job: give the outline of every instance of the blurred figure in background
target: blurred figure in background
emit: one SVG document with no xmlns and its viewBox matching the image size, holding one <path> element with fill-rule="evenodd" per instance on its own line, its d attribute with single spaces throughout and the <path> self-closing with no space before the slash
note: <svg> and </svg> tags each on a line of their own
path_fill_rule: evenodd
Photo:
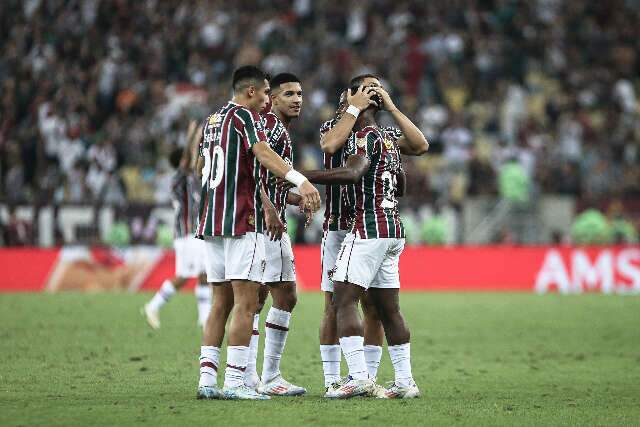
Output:
<svg viewBox="0 0 640 427">
<path fill-rule="evenodd" d="M 158 291 L 142 310 L 148 324 L 154 329 L 160 328 L 159 310 L 187 283 L 188 278 L 197 278 L 198 282 L 195 288 L 198 312 L 198 325 L 204 326 L 211 307 L 211 290 L 206 280 L 203 241 L 194 237 L 199 205 L 199 188 L 194 171 L 194 162 L 195 152 L 200 141 L 200 136 L 196 122 L 192 121 L 189 125 L 187 136 L 187 145 L 183 148 L 177 148 L 172 151 L 169 161 L 175 171 L 171 184 L 171 197 L 175 212 L 174 240 L 175 256 L 175 277 L 164 281 Z"/>
</svg>

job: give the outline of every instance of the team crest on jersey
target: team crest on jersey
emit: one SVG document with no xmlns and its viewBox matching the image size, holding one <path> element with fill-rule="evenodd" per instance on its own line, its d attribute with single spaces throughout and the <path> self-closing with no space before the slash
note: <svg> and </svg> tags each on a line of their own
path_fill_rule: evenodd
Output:
<svg viewBox="0 0 640 427">
<path fill-rule="evenodd" d="M 255 123 L 255 127 L 256 131 L 260 131 L 264 132 L 265 129 L 263 124 L 261 120 L 260 120 L 253 122 Z"/>
<path fill-rule="evenodd" d="M 219 124 L 220 118 L 221 120 L 220 114 L 216 113 L 209 117 L 209 125 L 216 126 Z"/>
<path fill-rule="evenodd" d="M 356 138 L 356 146 L 360 148 L 361 148 L 365 146 L 367 141 L 365 136 L 361 138 Z"/>
<path fill-rule="evenodd" d="M 248 220 L 248 224 L 252 226 L 255 225 L 255 219 L 253 215 L 249 215 Z"/>
<path fill-rule="evenodd" d="M 393 142 L 390 139 L 386 138 L 384 140 L 384 144 L 387 150 L 391 150 L 393 146 Z"/>
</svg>

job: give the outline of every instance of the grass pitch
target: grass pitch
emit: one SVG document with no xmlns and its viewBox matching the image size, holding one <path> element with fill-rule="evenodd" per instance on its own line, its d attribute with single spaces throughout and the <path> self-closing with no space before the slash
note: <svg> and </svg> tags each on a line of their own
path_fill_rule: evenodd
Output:
<svg viewBox="0 0 640 427">
<path fill-rule="evenodd" d="M 266 402 L 198 401 L 195 397 L 198 375 L 199 338 L 193 295 L 181 294 L 163 308 L 161 331 L 152 332 L 137 312 L 149 294 L 38 294 L 34 295 L 0 294 L 0 426 L 145 425 L 333 425 L 515 425 L 640 425 L 640 298 L 592 295 L 566 297 L 513 294 L 429 294 L 409 293 L 402 296 L 402 306 L 412 332 L 412 362 L 414 376 L 425 397 L 411 401 L 382 401 L 360 398 L 344 401 L 328 401 L 322 398 L 323 384 L 317 334 L 322 298 L 320 294 L 302 294 L 294 316 L 282 366 L 285 377 L 309 389 L 305 397 L 276 399 Z M 379 376 L 381 380 L 392 380 L 392 366 L 385 350 Z"/>
</svg>

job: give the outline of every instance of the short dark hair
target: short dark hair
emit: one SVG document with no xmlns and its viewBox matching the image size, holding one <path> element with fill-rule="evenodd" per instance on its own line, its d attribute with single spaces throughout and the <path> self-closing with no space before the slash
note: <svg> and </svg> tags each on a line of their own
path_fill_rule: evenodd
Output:
<svg viewBox="0 0 640 427">
<path fill-rule="evenodd" d="M 276 88 L 282 84 L 293 82 L 301 83 L 300 79 L 292 73 L 280 73 L 273 77 L 270 81 L 270 86 L 272 90 Z"/>
<path fill-rule="evenodd" d="M 232 87 L 234 91 L 239 89 L 247 85 L 252 83 L 258 85 L 262 85 L 263 81 L 267 79 L 267 75 L 259 68 L 255 66 L 251 65 L 246 65 L 238 68 L 234 71 L 232 81 Z"/>
<path fill-rule="evenodd" d="M 179 167 L 183 152 L 183 148 L 179 147 L 175 147 L 171 152 L 169 156 L 169 162 L 171 166 L 173 169 L 177 169 Z"/>
<path fill-rule="evenodd" d="M 349 87 L 354 87 L 361 86 L 366 78 L 374 78 L 379 80 L 379 78 L 377 75 L 370 73 L 366 73 L 368 74 L 364 74 L 358 75 L 352 78 L 350 82 Z"/>
</svg>

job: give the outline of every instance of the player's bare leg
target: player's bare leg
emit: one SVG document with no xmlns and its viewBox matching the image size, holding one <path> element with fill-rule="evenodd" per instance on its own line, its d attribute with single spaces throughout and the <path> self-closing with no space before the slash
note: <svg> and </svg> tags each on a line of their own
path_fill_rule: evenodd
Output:
<svg viewBox="0 0 640 427">
<path fill-rule="evenodd" d="M 160 288 L 148 303 L 144 305 L 143 310 L 142 310 L 147 322 L 152 329 L 159 329 L 160 327 L 159 311 L 187 282 L 187 278 L 177 277 L 165 280 Z"/>
<path fill-rule="evenodd" d="M 354 284 L 342 282 L 334 282 L 334 302 L 336 309 L 337 330 L 341 348 L 349 368 L 349 378 L 336 389 L 329 390 L 325 396 L 331 398 L 347 398 L 355 396 L 371 394 L 374 383 L 369 377 L 364 355 L 364 328 L 357 309 L 358 302 L 364 292 L 364 288 Z"/>
<path fill-rule="evenodd" d="M 257 358 L 259 350 L 259 326 L 260 314 L 263 308 L 269 293 L 269 286 L 261 286 L 259 290 L 258 301 L 258 306 L 253 321 L 252 334 L 249 347 L 249 357 L 247 363 L 247 368 L 245 372 L 245 385 L 256 390 L 261 389 L 260 377 L 257 372 Z"/>
<path fill-rule="evenodd" d="M 384 336 L 384 331 L 375 306 L 371 300 L 368 292 L 365 292 L 361 298 L 360 302 L 363 312 L 364 334 L 364 354 L 369 375 L 373 379 L 377 378 L 377 374 L 381 359 Z"/>
<path fill-rule="evenodd" d="M 370 288 L 368 292 L 370 293 L 371 299 L 375 306 L 382 322 L 387 340 L 389 352 L 395 373 L 395 380 L 393 385 L 387 389 L 385 398 L 408 398 L 419 397 L 420 393 L 412 376 L 410 358 L 410 332 L 400 311 L 399 302 L 399 289 L 388 289 Z"/>
<path fill-rule="evenodd" d="M 213 302 L 211 307 L 211 311 L 206 321 L 203 336 L 203 345 L 208 345 L 220 347 L 224 338 L 226 324 L 234 304 L 234 299 L 233 290 L 230 282 L 226 282 L 219 284 L 212 285 L 213 291 Z"/>
<path fill-rule="evenodd" d="M 217 374 L 219 369 L 220 353 L 220 349 L 224 338 L 226 322 L 234 305 L 234 299 L 233 290 L 229 281 L 213 285 L 213 292 L 214 298 L 210 313 L 205 324 L 202 341 L 200 360 L 200 377 L 198 391 L 198 398 L 215 399 L 223 397 L 220 391 L 217 387 Z"/>
<path fill-rule="evenodd" d="M 234 300 L 233 315 L 229 327 L 227 353 L 227 364 L 223 392 L 225 398 L 234 399 L 268 399 L 270 396 L 256 395 L 255 391 L 245 385 L 244 380 L 249 354 L 249 346 L 252 334 L 254 318 L 258 305 L 260 283 L 246 280 L 233 280 L 232 284 Z"/>
<path fill-rule="evenodd" d="M 273 304 L 268 313 L 265 324 L 265 343 L 262 378 L 263 386 L 262 391 L 269 395 L 293 396 L 303 394 L 307 391 L 303 388 L 290 383 L 283 378 L 280 371 L 280 364 L 288 333 L 291 314 L 297 303 L 296 282 L 276 282 L 267 284 L 273 300 Z"/>
</svg>

